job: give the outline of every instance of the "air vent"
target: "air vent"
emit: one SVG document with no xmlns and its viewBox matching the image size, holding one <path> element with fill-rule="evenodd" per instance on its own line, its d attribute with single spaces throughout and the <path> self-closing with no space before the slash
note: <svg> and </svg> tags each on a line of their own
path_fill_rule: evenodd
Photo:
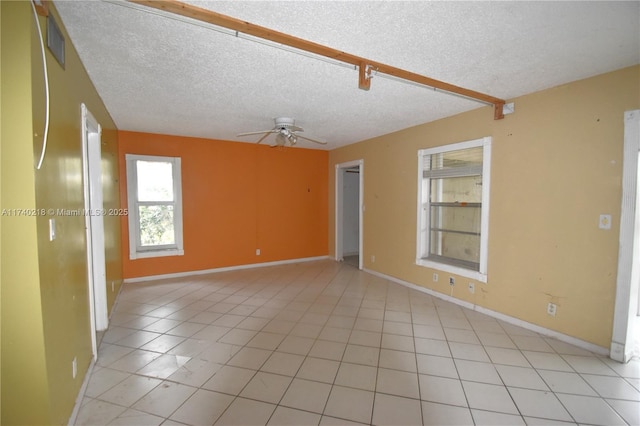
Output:
<svg viewBox="0 0 640 426">
<path fill-rule="evenodd" d="M 47 20 L 47 46 L 60 65 L 64 68 L 65 66 L 65 40 L 56 22 L 51 13 L 49 13 Z"/>
</svg>

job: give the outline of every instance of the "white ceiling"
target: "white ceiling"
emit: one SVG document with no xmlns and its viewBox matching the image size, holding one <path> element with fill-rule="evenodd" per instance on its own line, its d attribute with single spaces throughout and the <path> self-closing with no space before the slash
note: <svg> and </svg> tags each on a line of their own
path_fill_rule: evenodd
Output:
<svg viewBox="0 0 640 426">
<path fill-rule="evenodd" d="M 373 77 L 370 91 L 358 90 L 358 71 L 217 31 L 211 26 L 120 1 L 54 0 L 56 6 L 85 67 L 119 129 L 250 142 L 255 142 L 260 136 L 237 138 L 239 132 L 271 129 L 275 116 L 294 117 L 307 136 L 328 141 L 326 147 L 299 140 L 298 146 L 331 149 L 484 106 L 476 102 L 391 80 L 380 75 Z M 640 1 L 503 2 L 396 1 L 188 1 L 193 4 L 350 53 L 507 100 L 525 94 L 640 63 Z"/>
</svg>

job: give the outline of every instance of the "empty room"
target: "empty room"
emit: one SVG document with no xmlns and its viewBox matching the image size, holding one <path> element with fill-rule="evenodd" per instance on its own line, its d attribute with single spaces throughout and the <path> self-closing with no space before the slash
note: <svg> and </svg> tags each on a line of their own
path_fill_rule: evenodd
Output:
<svg viewBox="0 0 640 426">
<path fill-rule="evenodd" d="M 640 2 L 338 1 L 25 0 L 0 2 L 1 108 L 0 198 L 1 222 L 1 424 L 11 425 L 640 425 Z"/>
</svg>

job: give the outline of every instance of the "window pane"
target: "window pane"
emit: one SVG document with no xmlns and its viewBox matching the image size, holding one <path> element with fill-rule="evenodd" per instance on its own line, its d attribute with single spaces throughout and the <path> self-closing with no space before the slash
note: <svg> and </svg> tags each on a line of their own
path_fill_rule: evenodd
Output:
<svg viewBox="0 0 640 426">
<path fill-rule="evenodd" d="M 461 207 L 437 206 L 431 205 L 431 228 L 475 235 L 479 235 L 481 230 L 481 207 Z"/>
<path fill-rule="evenodd" d="M 475 166 L 481 166 L 483 161 L 483 148 L 479 146 L 479 147 L 470 148 L 466 149 L 449 151 L 433 154 L 425 159 L 427 162 L 426 170 L 437 170 L 450 169 L 467 168 Z"/>
<path fill-rule="evenodd" d="M 462 234 L 439 231 L 431 231 L 430 256 L 437 256 L 466 263 L 470 267 L 477 270 L 479 265 L 480 253 L 480 236 Z M 449 263 L 456 263 L 454 262 L 446 262 Z"/>
<path fill-rule="evenodd" d="M 136 161 L 138 188 L 138 201 L 174 201 L 173 186 L 172 162 L 148 161 L 140 161 Z"/>
<path fill-rule="evenodd" d="M 156 205 L 154 206 L 139 206 L 140 230 L 140 242 L 142 246 L 149 246 L 175 244 L 173 205 Z"/>
<path fill-rule="evenodd" d="M 466 177 L 457 177 L 437 179 L 431 179 L 431 203 L 441 202 L 454 203 L 454 202 L 465 203 L 480 203 L 482 200 L 482 176 L 470 176 Z"/>
</svg>

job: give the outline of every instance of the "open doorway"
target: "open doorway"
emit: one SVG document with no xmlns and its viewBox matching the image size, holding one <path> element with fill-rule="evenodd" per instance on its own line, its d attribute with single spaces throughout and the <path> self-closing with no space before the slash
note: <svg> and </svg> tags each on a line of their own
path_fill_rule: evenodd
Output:
<svg viewBox="0 0 640 426">
<path fill-rule="evenodd" d="M 82 105 L 82 143 L 85 216 L 87 251 L 88 288 L 90 315 L 90 321 L 93 355 L 95 361 L 97 355 L 97 332 L 107 330 L 108 322 L 104 229 L 101 159 L 101 128 L 99 124 L 83 103 Z"/>
<path fill-rule="evenodd" d="M 335 240 L 336 244 L 335 251 L 336 260 L 351 263 L 359 269 L 363 269 L 363 241 L 362 234 L 363 212 L 363 160 L 357 160 L 336 165 L 336 208 L 335 225 L 336 231 Z"/>
<path fill-rule="evenodd" d="M 625 112 L 622 203 L 620 225 L 620 234 L 618 260 L 618 269 L 613 327 L 610 357 L 618 362 L 626 362 L 635 356 L 640 356 L 640 260 L 640 204 L 640 110 Z"/>
</svg>

